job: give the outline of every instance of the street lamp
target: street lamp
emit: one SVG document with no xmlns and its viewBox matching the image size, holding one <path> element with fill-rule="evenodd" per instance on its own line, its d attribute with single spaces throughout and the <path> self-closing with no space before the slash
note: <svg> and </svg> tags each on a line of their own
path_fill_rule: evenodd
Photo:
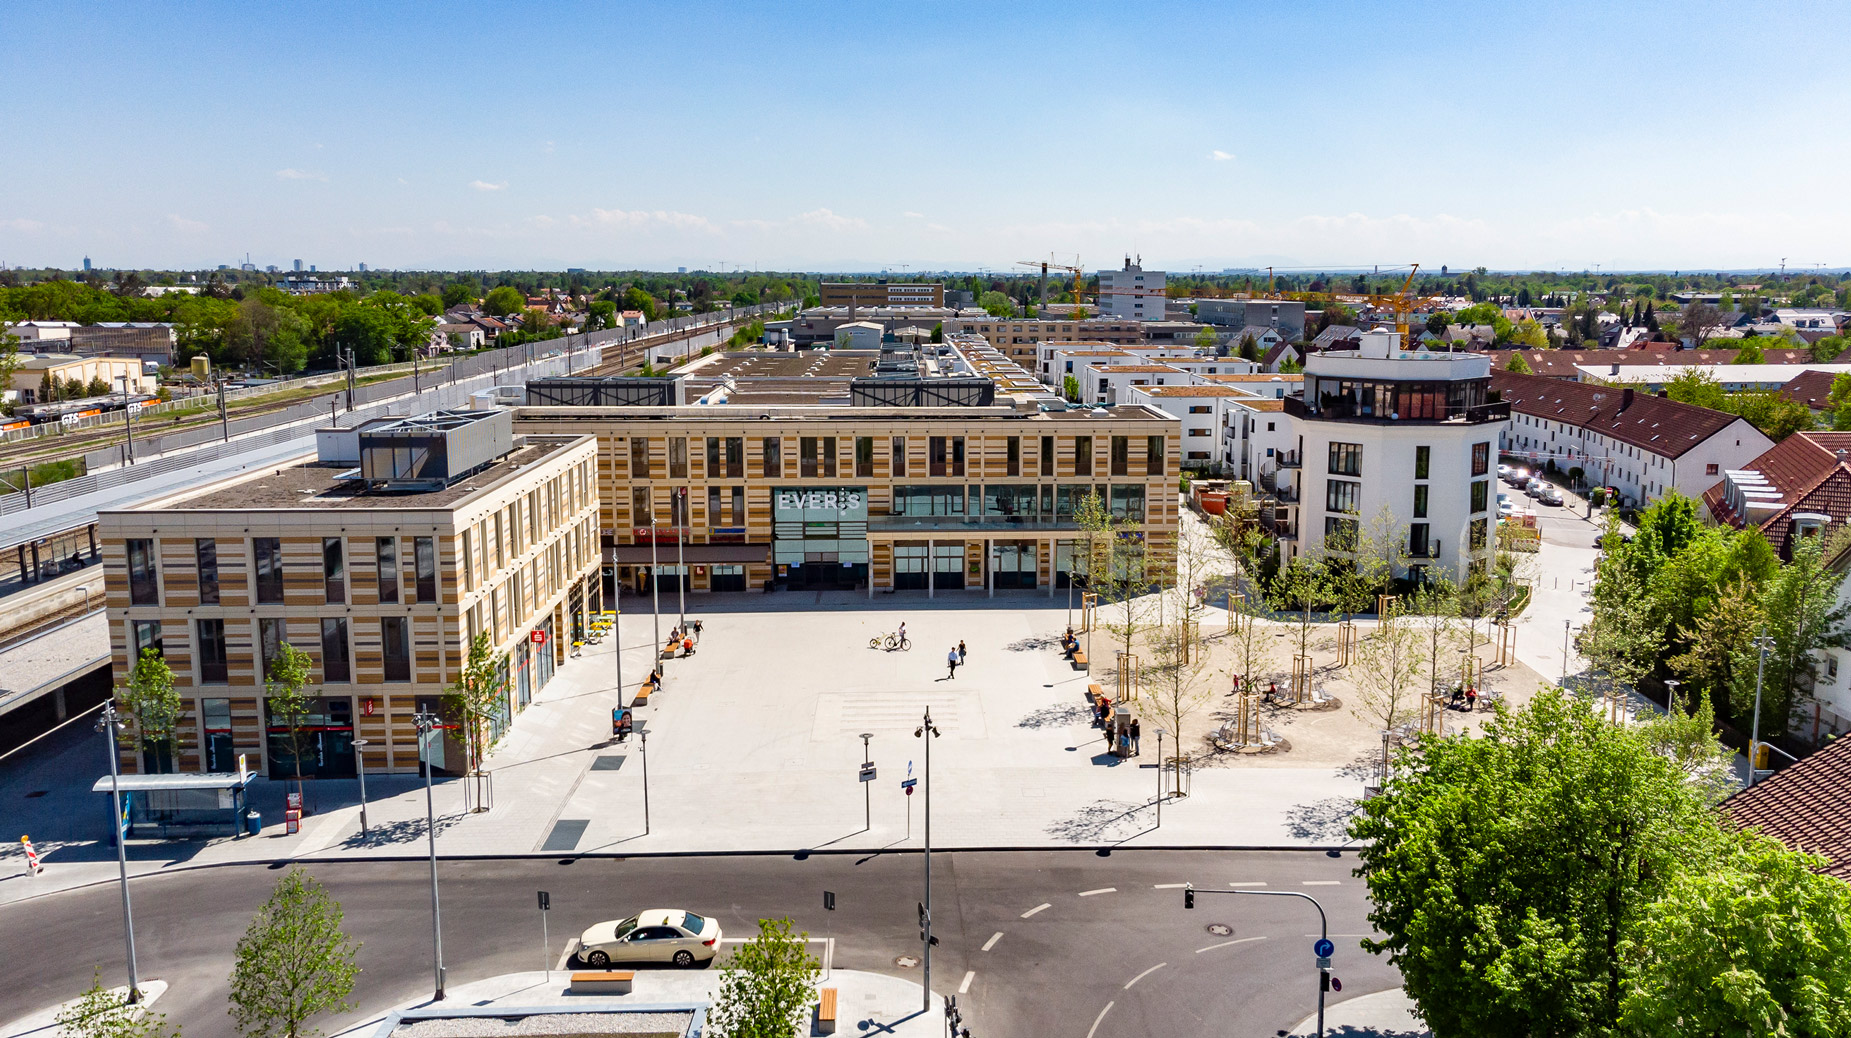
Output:
<svg viewBox="0 0 1851 1038">
<path fill-rule="evenodd" d="M 648 531 L 650 536 L 651 556 L 650 580 L 652 599 L 652 624 L 654 635 L 654 641 L 652 655 L 652 665 L 659 659 L 660 650 L 663 644 L 659 629 L 659 569 L 657 561 L 657 529 L 653 501 L 651 496 Z M 658 663 L 654 669 L 660 669 Z"/>
<path fill-rule="evenodd" d="M 623 700 L 622 657 L 621 630 L 621 581 L 614 579 L 613 584 L 614 589 L 613 600 L 615 616 L 611 628 L 611 635 L 613 639 L 613 650 L 615 659 L 618 707 L 620 714 L 624 704 Z"/>
<path fill-rule="evenodd" d="M 1758 660 L 1754 709 L 1751 728 L 1751 740 L 1749 750 L 1749 764 L 1747 785 L 1751 788 L 1755 784 L 1759 751 L 1759 717 L 1761 705 L 1763 679 L 1768 649 L 1774 644 L 1773 639 L 1763 633 L 1752 641 L 1758 652 Z"/>
<path fill-rule="evenodd" d="M 1676 705 L 1676 690 L 1683 683 L 1676 679 L 1668 679 L 1664 682 L 1667 688 L 1667 711 L 1675 709 Z"/>
<path fill-rule="evenodd" d="M 649 835 L 650 829 L 649 794 L 647 759 L 647 727 L 642 727 L 637 730 L 639 735 L 643 777 L 643 788 L 645 819 L 645 835 Z"/>
<path fill-rule="evenodd" d="M 1307 894 L 1289 891 L 1231 890 L 1198 890 L 1191 883 L 1184 888 L 1184 908 L 1193 910 L 1195 897 L 1199 894 L 1276 896 L 1298 897 L 1309 901 L 1319 910 L 1321 925 L 1321 937 L 1315 949 L 1319 954 L 1316 961 L 1319 974 L 1319 982 L 1316 1038 L 1324 1038 L 1325 1032 L 1324 1024 L 1325 994 L 1330 985 L 1330 956 L 1321 953 L 1331 948 L 1328 936 L 1328 921 L 1321 903 L 1315 898 Z"/>
<path fill-rule="evenodd" d="M 870 756 L 870 749 L 871 733 L 861 733 L 860 737 L 864 743 L 864 759 L 862 763 L 863 773 L 860 777 L 860 782 L 864 790 L 864 832 L 871 831 L 871 788 L 872 784 L 865 773 L 873 765 Z"/>
<path fill-rule="evenodd" d="M 921 914 L 924 976 L 922 1011 L 930 1009 L 931 991 L 931 949 L 933 942 L 931 931 L 931 844 L 930 833 L 931 763 L 930 746 L 941 734 L 933 724 L 928 707 L 925 711 L 922 724 L 915 732 L 915 737 L 925 739 L 924 768 L 924 898 Z M 928 732 L 932 738 L 925 738 Z"/>
<path fill-rule="evenodd" d="M 115 378 L 123 384 L 124 409 L 126 440 L 126 461 L 132 464 L 134 460 L 133 447 L 132 418 L 129 397 L 129 376 L 125 374 Z"/>
<path fill-rule="evenodd" d="M 124 918 L 127 954 L 128 986 L 126 1002 L 132 1004 L 140 1001 L 137 966 L 130 894 L 127 880 L 125 843 L 126 837 L 120 786 L 117 733 L 121 727 L 113 701 L 105 701 L 96 727 L 98 732 L 105 733 L 108 746 L 113 810 L 111 822 L 117 852 L 122 906 Z"/>
<path fill-rule="evenodd" d="M 1564 640 L 1561 670 L 1561 679 L 1559 685 L 1565 689 L 1566 685 L 1566 674 L 1569 660 L 1570 642 L 1570 635 L 1572 624 L 1572 620 L 1564 620 Z"/>
<path fill-rule="evenodd" d="M 427 793 L 427 833 L 431 886 L 435 987 L 434 1002 L 444 999 L 444 970 L 442 953 L 440 911 L 437 875 L 437 860 L 435 852 L 434 803 L 432 788 L 432 769 L 429 740 L 437 730 L 439 718 L 427 711 L 419 711 L 413 716 L 419 740 Z"/>
<path fill-rule="evenodd" d="M 678 576 L 678 607 L 680 628 L 685 636 L 687 629 L 687 623 L 685 613 L 685 598 L 689 576 L 685 565 L 685 542 L 684 529 L 690 521 L 687 487 L 677 489 L 677 498 L 680 502 L 679 515 L 676 521 L 675 530 L 677 536 Z"/>
<path fill-rule="evenodd" d="M 1158 737 L 1157 774 L 1156 827 L 1161 828 L 1161 806 L 1164 799 L 1163 780 L 1163 740 L 1167 732 L 1163 727 L 1157 727 L 1156 732 Z"/>
<path fill-rule="evenodd" d="M 355 739 L 352 744 L 356 751 L 356 765 L 359 782 L 360 804 L 360 818 L 363 836 L 368 835 L 367 801 L 366 796 L 364 758 L 364 747 L 370 744 L 368 739 Z"/>
</svg>

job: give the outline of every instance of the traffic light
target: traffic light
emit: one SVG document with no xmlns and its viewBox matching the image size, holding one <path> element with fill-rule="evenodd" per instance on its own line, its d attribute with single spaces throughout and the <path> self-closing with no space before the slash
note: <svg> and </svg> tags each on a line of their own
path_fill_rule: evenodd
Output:
<svg viewBox="0 0 1851 1038">
<path fill-rule="evenodd" d="M 1192 886 L 1186 886 L 1184 893 L 1184 908 L 1192 911 L 1195 907 L 1195 892 Z"/>
<path fill-rule="evenodd" d="M 922 902 L 918 902 L 917 907 L 920 937 L 923 942 L 928 942 L 930 946 L 936 946 L 940 943 L 939 938 L 935 935 L 930 936 L 928 941 L 929 916 Z"/>
</svg>

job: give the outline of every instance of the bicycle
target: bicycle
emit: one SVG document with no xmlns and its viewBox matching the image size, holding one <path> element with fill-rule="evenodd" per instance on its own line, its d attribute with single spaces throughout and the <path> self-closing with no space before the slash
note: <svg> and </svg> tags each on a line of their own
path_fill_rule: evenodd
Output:
<svg viewBox="0 0 1851 1038">
<path fill-rule="evenodd" d="M 899 650 L 904 651 L 910 650 L 911 646 L 910 639 L 902 635 L 894 634 L 889 634 L 883 637 L 878 635 L 870 639 L 869 647 L 882 649 L 889 651 Z"/>
</svg>

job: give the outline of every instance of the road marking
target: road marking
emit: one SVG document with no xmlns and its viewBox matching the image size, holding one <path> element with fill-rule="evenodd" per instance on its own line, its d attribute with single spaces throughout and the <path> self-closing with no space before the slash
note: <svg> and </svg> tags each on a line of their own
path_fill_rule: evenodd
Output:
<svg viewBox="0 0 1851 1038">
<path fill-rule="evenodd" d="M 1340 885 L 1342 881 L 1332 880 L 1324 880 L 1320 881 L 1303 881 L 1301 885 L 1312 886 L 1329 886 Z"/>
<path fill-rule="evenodd" d="M 986 952 L 992 949 L 1004 934 L 1000 930 L 987 940 L 981 948 L 981 951 Z"/>
<path fill-rule="evenodd" d="M 1095 1019 L 1094 1023 L 1088 1032 L 1087 1038 L 1093 1038 L 1100 1024 L 1110 1009 L 1114 1006 L 1115 1002 L 1108 1002 Z"/>
<path fill-rule="evenodd" d="M 1242 881 L 1238 882 L 1230 882 L 1228 886 L 1237 888 L 1244 887 L 1264 887 L 1268 885 L 1265 881 Z"/>
<path fill-rule="evenodd" d="M 1197 954 L 1208 951 L 1239 944 L 1266 939 L 1265 935 L 1259 936 L 1232 940 L 1200 948 L 1195 950 Z"/>
<path fill-rule="evenodd" d="M 1080 892 L 1077 896 L 1084 897 L 1088 897 L 1103 894 L 1117 892 L 1117 887 L 1108 887 L 1106 888 L 1101 888 Z"/>
<path fill-rule="evenodd" d="M 580 938 L 570 938 L 565 944 L 564 949 L 555 969 L 565 970 L 569 962 L 580 948 Z"/>
<path fill-rule="evenodd" d="M 1128 990 L 1136 983 L 1153 972 L 1167 965 L 1167 961 L 1151 967 L 1134 977 L 1124 985 L 1124 990 Z"/>
<path fill-rule="evenodd" d="M 1355 938 L 1359 939 L 1375 937 L 1377 935 L 1369 934 L 1332 934 L 1328 935 L 1318 934 L 1305 934 L 1304 936 L 1310 938 L 1317 938 L 1327 936 L 1331 938 Z"/>
<path fill-rule="evenodd" d="M 1019 918 L 1026 919 L 1050 907 L 1051 903 L 1043 903 L 1022 914 Z"/>
<path fill-rule="evenodd" d="M 1168 883 L 1166 884 L 1153 884 L 1153 889 L 1179 889 L 1187 887 L 1191 885 L 1187 883 Z"/>
<path fill-rule="evenodd" d="M 967 994 L 975 975 L 975 970 L 966 972 L 958 989 L 958 994 Z"/>
</svg>

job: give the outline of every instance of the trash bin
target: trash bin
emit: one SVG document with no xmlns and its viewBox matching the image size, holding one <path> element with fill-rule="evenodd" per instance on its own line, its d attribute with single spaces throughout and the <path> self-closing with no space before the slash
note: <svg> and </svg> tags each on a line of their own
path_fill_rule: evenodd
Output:
<svg viewBox="0 0 1851 1038">
<path fill-rule="evenodd" d="M 262 826 L 260 813 L 254 809 L 246 811 L 245 818 L 245 828 L 247 835 L 255 836 L 260 835 Z"/>
</svg>

